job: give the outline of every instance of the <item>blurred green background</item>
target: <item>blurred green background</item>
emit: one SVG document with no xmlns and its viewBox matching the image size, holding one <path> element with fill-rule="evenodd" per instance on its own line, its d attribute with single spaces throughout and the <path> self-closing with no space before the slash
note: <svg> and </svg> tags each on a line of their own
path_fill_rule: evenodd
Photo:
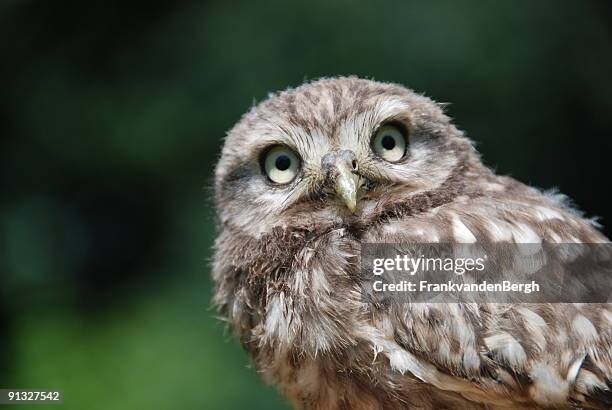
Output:
<svg viewBox="0 0 612 410">
<path fill-rule="evenodd" d="M 273 389 L 262 384 L 239 346 L 209 308 L 211 289 L 208 264 L 214 233 L 214 214 L 210 201 L 211 175 L 224 133 L 256 101 L 264 99 L 269 92 L 322 76 L 349 74 L 403 83 L 442 102 L 451 102 L 449 112 L 475 141 L 489 164 L 528 183 L 547 188 L 557 186 L 590 215 L 600 215 L 609 237 L 612 224 L 609 154 L 612 123 L 612 3 L 608 1 L 488 1 L 370 2 L 315 0 L 307 2 L 197 2 L 27 1 L 5 0 L 0 3 L 0 133 L 0 387 L 64 389 L 66 409 L 282 409 L 288 406 Z"/>
</svg>

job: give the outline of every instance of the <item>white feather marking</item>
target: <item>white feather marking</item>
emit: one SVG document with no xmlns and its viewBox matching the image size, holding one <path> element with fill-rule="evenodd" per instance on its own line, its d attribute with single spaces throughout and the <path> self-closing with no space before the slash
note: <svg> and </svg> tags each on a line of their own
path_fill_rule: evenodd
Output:
<svg viewBox="0 0 612 410">
<path fill-rule="evenodd" d="M 523 348 L 518 341 L 509 334 L 505 332 L 498 332 L 484 339 L 485 344 L 490 351 L 494 352 L 512 366 L 517 367 L 522 367 L 526 360 L 526 354 Z"/>
<path fill-rule="evenodd" d="M 554 209 L 541 206 L 535 206 L 534 209 L 537 220 L 541 222 L 543 221 L 556 219 L 563 220 L 563 216 L 557 211 Z"/>
<path fill-rule="evenodd" d="M 480 359 L 478 355 L 474 349 L 469 347 L 464 350 L 463 357 L 463 366 L 467 369 L 473 371 L 477 371 L 480 367 Z"/>
<path fill-rule="evenodd" d="M 446 363 L 450 364 L 453 363 L 453 358 L 451 354 L 449 343 L 445 340 L 444 339 L 440 339 L 438 343 L 438 354 L 442 360 Z"/>
<path fill-rule="evenodd" d="M 488 191 L 493 191 L 497 192 L 502 191 L 506 188 L 501 184 L 495 183 L 485 183 L 484 185 L 484 189 Z"/>
<path fill-rule="evenodd" d="M 611 325 L 612 323 L 612 312 L 606 309 L 602 309 L 602 315 L 605 320 L 607 320 Z"/>
<path fill-rule="evenodd" d="M 435 243 L 439 242 L 439 236 L 436 230 L 433 226 L 430 226 L 426 229 L 419 228 L 414 231 L 414 235 L 417 236 L 419 241 L 429 243 Z"/>
<path fill-rule="evenodd" d="M 289 318 L 285 316 L 284 307 L 284 294 L 281 293 L 272 297 L 267 307 L 265 324 L 266 334 L 274 338 L 288 343 L 292 341 L 292 336 L 289 331 L 288 326 L 290 322 Z"/>
<path fill-rule="evenodd" d="M 575 381 L 583 363 L 583 362 L 587 355 L 588 354 L 584 353 L 578 357 L 572 364 L 569 368 L 567 374 L 566 379 L 569 383 L 573 385 Z"/>
<path fill-rule="evenodd" d="M 492 241 L 495 242 L 510 241 L 512 238 L 512 233 L 507 224 L 501 221 L 497 221 L 493 222 L 487 222 L 487 228 L 491 237 Z"/>
<path fill-rule="evenodd" d="M 520 306 L 517 310 L 524 316 L 526 320 L 527 320 L 534 325 L 538 327 L 546 327 L 547 325 L 543 318 L 539 315 L 533 311 L 527 308 L 521 307 Z"/>
<path fill-rule="evenodd" d="M 525 224 L 521 223 L 515 223 L 514 228 L 512 233 L 516 243 L 527 244 L 537 244 L 541 243 L 541 239 L 530 227 Z"/>
<path fill-rule="evenodd" d="M 547 233 L 549 238 L 548 239 L 549 242 L 554 243 L 562 243 L 563 241 L 563 240 L 557 233 L 552 231 L 548 231 Z"/>
<path fill-rule="evenodd" d="M 476 239 L 472 232 L 468 229 L 466 225 L 456 216 L 452 216 L 452 224 L 453 232 L 455 239 L 458 243 L 475 243 Z"/>
<path fill-rule="evenodd" d="M 583 341 L 587 342 L 596 339 L 598 336 L 597 331 L 592 322 L 582 315 L 578 313 L 572 322 L 572 327 L 575 333 L 581 337 Z"/>
<path fill-rule="evenodd" d="M 470 324 L 466 324 L 462 319 L 461 322 L 457 324 L 454 328 L 456 334 L 462 348 L 467 347 L 474 344 L 475 336 L 472 328 Z"/>
<path fill-rule="evenodd" d="M 413 357 L 407 352 L 400 349 L 396 349 L 391 352 L 388 355 L 390 362 L 392 368 L 398 371 L 403 374 L 409 371 L 414 368 L 415 364 L 413 361 Z"/>
<path fill-rule="evenodd" d="M 374 344 L 373 346 L 373 350 L 374 354 L 373 363 L 375 362 L 378 355 L 380 353 L 383 351 L 383 346 Z"/>
<path fill-rule="evenodd" d="M 531 310 L 526 308 L 521 307 L 517 309 L 523 317 L 525 326 L 528 331 L 530 336 L 535 343 L 537 347 L 541 350 L 546 346 L 546 340 L 544 334 L 547 327 L 546 323 L 543 318 Z"/>
<path fill-rule="evenodd" d="M 546 405 L 550 405 L 562 403 L 565 404 L 568 394 L 568 383 L 559 376 L 553 368 L 548 365 L 541 363 L 535 363 L 530 372 L 532 383 L 529 389 L 531 397 L 539 404 Z"/>
<path fill-rule="evenodd" d="M 566 331 L 564 329 L 560 328 L 559 328 L 556 333 L 552 335 L 552 338 L 554 342 L 560 345 L 564 345 L 567 341 L 568 336 Z"/>
<path fill-rule="evenodd" d="M 318 268 L 314 266 L 311 271 L 312 288 L 314 292 L 319 293 L 323 292 L 326 293 L 330 293 L 331 291 L 330 285 L 323 269 Z"/>
</svg>

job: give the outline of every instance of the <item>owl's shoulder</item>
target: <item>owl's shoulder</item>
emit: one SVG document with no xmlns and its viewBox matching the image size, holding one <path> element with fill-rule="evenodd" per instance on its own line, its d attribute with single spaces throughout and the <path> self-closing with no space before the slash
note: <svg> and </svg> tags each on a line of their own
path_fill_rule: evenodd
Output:
<svg viewBox="0 0 612 410">
<path fill-rule="evenodd" d="M 372 225 L 364 237 L 366 241 L 379 242 L 399 242 L 409 240 L 424 242 L 506 242 L 529 243 L 535 242 L 568 243 L 580 242 L 587 243 L 608 241 L 606 237 L 597 230 L 599 224 L 593 219 L 585 218 L 582 213 L 575 208 L 567 197 L 555 191 L 544 191 L 528 186 L 508 177 L 497 177 L 480 181 L 464 194 L 459 192 L 451 201 L 421 213 L 390 218 L 382 223 Z"/>
</svg>

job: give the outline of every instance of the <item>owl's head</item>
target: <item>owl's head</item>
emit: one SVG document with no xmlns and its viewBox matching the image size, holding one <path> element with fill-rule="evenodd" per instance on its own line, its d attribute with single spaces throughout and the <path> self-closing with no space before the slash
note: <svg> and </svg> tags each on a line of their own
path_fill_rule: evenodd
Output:
<svg viewBox="0 0 612 410">
<path fill-rule="evenodd" d="M 267 100 L 252 108 L 228 133 L 216 171 L 215 186 L 219 223 L 250 235 L 258 236 L 276 227 L 315 226 L 334 224 L 351 224 L 380 212 L 417 194 L 435 190 L 445 183 L 466 160 L 476 158 L 471 145 L 453 125 L 437 103 L 402 86 L 349 77 L 320 80 L 270 96 Z"/>
</svg>

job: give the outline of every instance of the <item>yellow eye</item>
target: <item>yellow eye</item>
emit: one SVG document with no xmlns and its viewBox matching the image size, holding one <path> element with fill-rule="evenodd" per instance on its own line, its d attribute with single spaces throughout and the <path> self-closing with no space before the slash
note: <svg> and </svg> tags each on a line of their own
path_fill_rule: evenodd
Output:
<svg viewBox="0 0 612 410">
<path fill-rule="evenodd" d="M 276 146 L 269 150 L 266 155 L 263 162 L 265 173 L 272 182 L 279 184 L 285 184 L 291 182 L 298 173 L 300 162 L 297 156 L 289 149 L 283 146 Z"/>
<path fill-rule="evenodd" d="M 405 155 L 407 143 L 404 135 L 399 128 L 390 124 L 382 126 L 377 130 L 372 142 L 372 148 L 380 157 L 389 162 L 396 162 L 402 159 Z"/>
</svg>

